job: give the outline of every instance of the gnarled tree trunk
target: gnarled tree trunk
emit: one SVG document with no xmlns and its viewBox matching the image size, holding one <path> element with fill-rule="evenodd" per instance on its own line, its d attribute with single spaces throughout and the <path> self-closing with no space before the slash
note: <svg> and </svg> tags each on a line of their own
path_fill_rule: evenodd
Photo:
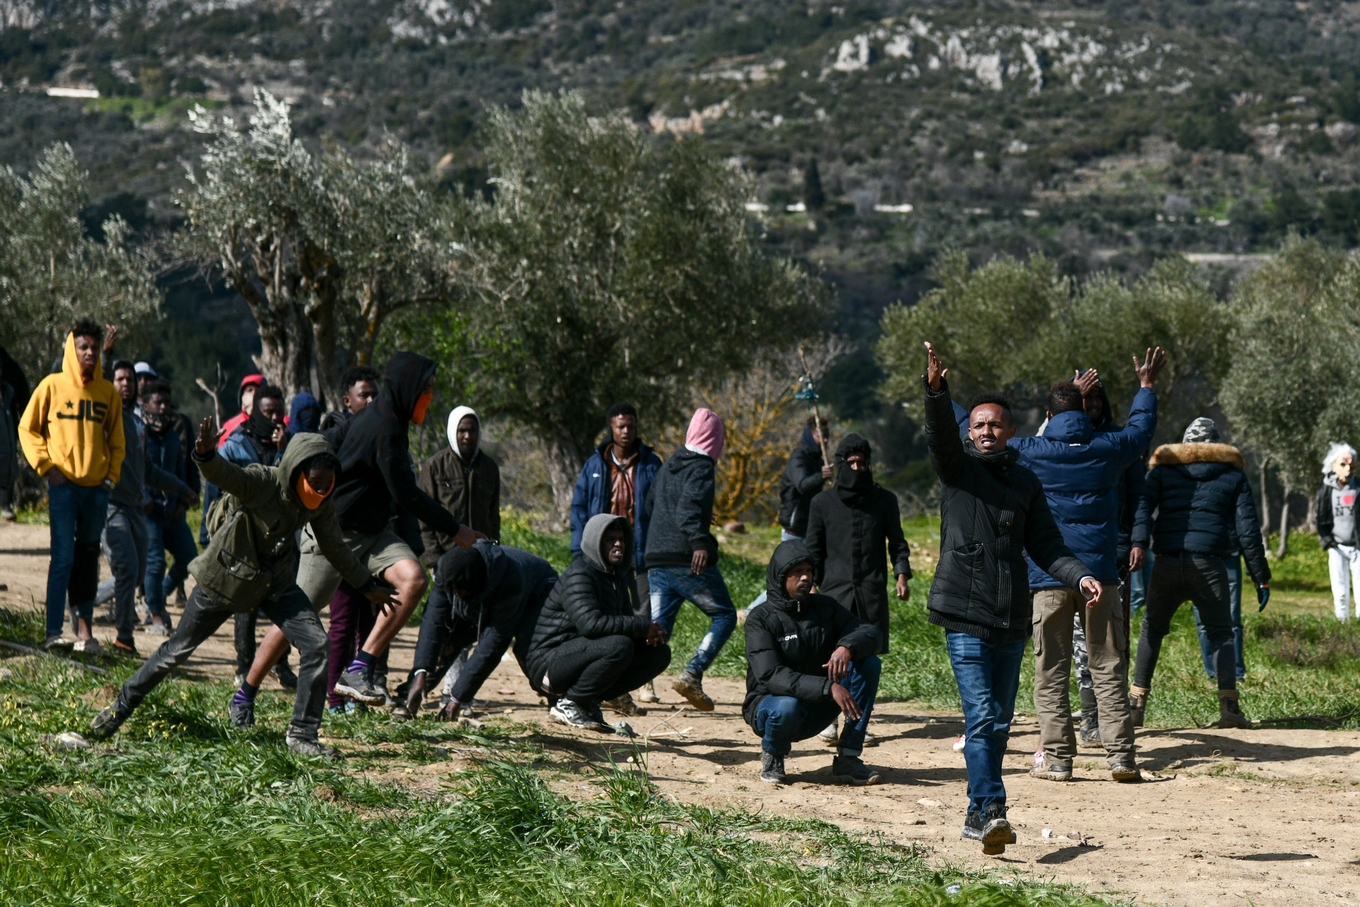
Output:
<svg viewBox="0 0 1360 907">
<path fill-rule="evenodd" d="M 546 456 L 556 515 L 564 524 L 568 522 L 570 507 L 577 480 L 584 462 L 578 443 L 564 430 L 556 430 L 544 438 Z"/>
<path fill-rule="evenodd" d="M 1284 483 L 1283 502 L 1281 509 L 1279 536 L 1279 542 L 1276 552 L 1276 558 L 1283 558 L 1287 552 L 1289 524 L 1289 514 L 1292 490 L 1289 480 L 1285 478 Z"/>
</svg>

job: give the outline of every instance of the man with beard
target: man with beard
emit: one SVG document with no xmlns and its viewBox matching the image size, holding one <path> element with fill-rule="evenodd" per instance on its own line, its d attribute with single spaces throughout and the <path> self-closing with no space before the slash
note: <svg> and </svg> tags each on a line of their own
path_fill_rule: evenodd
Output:
<svg viewBox="0 0 1360 907">
<path fill-rule="evenodd" d="M 857 785 L 877 784 L 881 775 L 859 759 L 876 696 L 881 668 L 877 654 L 883 646 L 878 630 L 827 595 L 814 593 L 814 569 L 812 555 L 801 541 L 782 541 L 776 549 L 767 568 L 767 603 L 752 613 L 746 622 L 747 693 L 743 706 L 743 718 L 762 739 L 761 781 L 777 784 L 786 783 L 784 760 L 794 742 L 813 736 L 839 713 L 847 719 L 832 766 L 832 778 Z"/>
<path fill-rule="evenodd" d="M 820 492 L 812 499 L 807 518 L 806 545 L 813 559 L 816 582 L 821 593 L 836 599 L 841 605 L 879 630 L 880 655 L 889 650 L 890 616 L 887 588 L 887 556 L 892 559 L 896 598 L 903 601 L 909 599 L 911 571 L 908 546 L 902 532 L 899 506 L 895 494 L 874 484 L 871 466 L 872 449 L 868 441 L 855 432 L 842 439 L 835 453 L 835 486 Z M 820 735 L 824 742 L 834 745 L 838 738 L 834 720 Z M 866 745 L 875 745 L 869 737 Z"/>
</svg>

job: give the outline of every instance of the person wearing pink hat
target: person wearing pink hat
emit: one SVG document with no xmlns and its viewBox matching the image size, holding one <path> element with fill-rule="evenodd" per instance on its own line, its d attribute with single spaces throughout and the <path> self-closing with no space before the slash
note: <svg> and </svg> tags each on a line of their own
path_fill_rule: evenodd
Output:
<svg viewBox="0 0 1360 907">
<path fill-rule="evenodd" d="M 702 688 L 703 673 L 715 659 L 737 625 L 736 611 L 718 565 L 718 542 L 710 531 L 716 486 L 716 465 L 724 445 L 724 425 L 717 414 L 706 408 L 698 408 L 691 419 L 684 445 L 659 470 L 648 493 L 649 530 L 645 560 L 650 588 L 652 618 L 670 634 L 683 601 L 691 601 L 712 619 L 710 628 L 672 688 L 699 710 L 712 711 L 715 704 Z"/>
</svg>

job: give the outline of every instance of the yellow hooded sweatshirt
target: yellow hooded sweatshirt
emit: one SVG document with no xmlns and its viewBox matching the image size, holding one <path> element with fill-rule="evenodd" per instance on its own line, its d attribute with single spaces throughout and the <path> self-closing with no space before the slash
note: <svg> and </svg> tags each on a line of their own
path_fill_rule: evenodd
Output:
<svg viewBox="0 0 1360 907">
<path fill-rule="evenodd" d="M 70 482 L 87 487 L 96 486 L 107 480 L 117 485 L 125 453 L 125 441 L 122 423 L 122 401 L 112 383 L 103 377 L 97 362 L 92 377 L 86 380 L 82 375 L 77 354 L 74 334 L 67 334 L 62 371 L 44 377 L 31 397 L 18 426 L 20 443 L 28 463 L 43 477 L 55 466 Z"/>
</svg>

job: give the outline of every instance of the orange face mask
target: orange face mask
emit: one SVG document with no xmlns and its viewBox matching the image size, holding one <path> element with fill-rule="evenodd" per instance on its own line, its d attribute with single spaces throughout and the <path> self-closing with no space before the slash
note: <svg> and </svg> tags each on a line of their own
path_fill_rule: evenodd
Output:
<svg viewBox="0 0 1360 907">
<path fill-rule="evenodd" d="M 299 473 L 295 486 L 295 490 L 303 506 L 309 510 L 315 510 L 319 508 L 334 488 L 334 479 L 328 488 L 322 492 L 315 490 L 309 482 L 305 473 Z"/>
<path fill-rule="evenodd" d="M 411 421 L 417 425 L 423 424 L 427 410 L 433 399 L 433 391 L 424 392 L 417 400 L 414 407 Z"/>
</svg>

